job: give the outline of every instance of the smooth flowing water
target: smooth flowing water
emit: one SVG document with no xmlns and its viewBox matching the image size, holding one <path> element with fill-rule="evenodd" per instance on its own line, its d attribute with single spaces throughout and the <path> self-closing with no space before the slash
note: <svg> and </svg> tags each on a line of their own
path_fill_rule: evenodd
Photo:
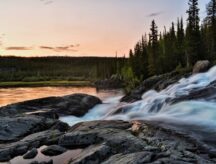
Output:
<svg viewBox="0 0 216 164">
<path fill-rule="evenodd" d="M 168 102 L 173 99 L 188 95 L 192 91 L 197 90 L 203 88 L 207 86 L 212 82 L 216 80 L 216 67 L 214 67 L 206 73 L 203 73 L 191 76 L 191 77 L 182 79 L 177 83 L 159 92 L 152 90 L 147 92 L 142 95 L 142 100 L 130 104 L 124 103 L 119 102 L 121 96 L 112 97 L 104 100 L 104 104 L 98 105 L 92 109 L 83 117 L 79 118 L 71 116 L 65 117 L 60 118 L 61 120 L 70 124 L 71 125 L 82 121 L 97 120 L 138 120 L 159 121 L 166 122 L 172 125 L 177 124 L 182 125 L 182 127 L 187 126 L 189 131 L 191 131 L 191 129 L 196 130 L 196 134 L 205 134 L 210 133 L 216 137 L 216 102 L 207 100 L 205 98 L 197 100 L 187 101 L 183 101 L 173 104 Z M 191 128 L 197 126 L 199 128 Z"/>
<path fill-rule="evenodd" d="M 75 93 L 82 93 L 96 96 L 102 99 L 103 100 L 109 97 L 115 96 L 117 95 L 121 95 L 124 93 L 120 90 L 96 90 L 96 88 L 92 87 L 26 87 L 24 88 L 0 88 L 0 107 L 6 105 L 24 101 L 29 100 L 47 97 L 54 96 L 63 96 Z"/>
</svg>

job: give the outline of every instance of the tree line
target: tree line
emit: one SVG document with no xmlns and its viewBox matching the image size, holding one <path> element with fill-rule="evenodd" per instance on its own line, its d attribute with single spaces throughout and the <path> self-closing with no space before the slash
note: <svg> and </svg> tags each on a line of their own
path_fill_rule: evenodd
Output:
<svg viewBox="0 0 216 164">
<path fill-rule="evenodd" d="M 188 69 L 192 67 L 198 60 L 204 60 L 216 61 L 216 0 L 210 0 L 206 7 L 206 15 L 205 19 L 201 21 L 199 15 L 200 10 L 198 6 L 198 0 L 189 0 L 188 5 L 190 6 L 186 12 L 188 16 L 185 27 L 183 18 L 178 18 L 176 22 L 172 22 L 170 27 L 168 30 L 165 26 L 163 31 L 159 33 L 155 20 L 151 21 L 150 33 L 142 36 L 140 40 L 136 44 L 133 50 L 131 49 L 129 52 L 129 61 L 122 70 L 122 74 L 125 78 L 129 78 L 134 80 L 143 80 L 151 76 L 168 72 L 172 71 L 176 69 Z"/>
<path fill-rule="evenodd" d="M 106 57 L 25 57 L 12 57 L 14 56 L 6 57 L 0 56 L 0 82 L 5 81 L 39 81 L 62 80 L 70 80 L 74 81 L 81 80 L 86 80 L 93 81 L 99 79 L 103 79 L 111 77 L 113 74 L 117 74 L 120 71 L 127 59 L 123 57 L 121 58 L 114 57 L 110 58 Z"/>
</svg>

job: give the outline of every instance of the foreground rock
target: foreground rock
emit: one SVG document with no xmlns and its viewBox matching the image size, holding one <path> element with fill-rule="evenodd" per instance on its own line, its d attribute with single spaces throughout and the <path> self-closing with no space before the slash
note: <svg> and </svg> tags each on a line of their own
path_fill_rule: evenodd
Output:
<svg viewBox="0 0 216 164">
<path fill-rule="evenodd" d="M 1 146 L 0 153 L 0 161 L 8 161 L 13 157 L 24 154 L 33 147 L 39 147 L 43 145 L 52 145 L 41 151 L 47 155 L 58 155 L 58 158 L 64 159 L 64 152 L 68 149 L 75 149 L 73 150 L 81 149 L 81 153 L 74 157 L 72 150 L 69 160 L 65 163 L 76 164 L 86 164 L 91 163 L 98 164 L 103 163 L 108 164 L 127 163 L 131 164 L 148 163 L 171 163 L 169 164 L 178 163 L 180 164 L 185 163 L 199 163 L 212 164 L 216 162 L 215 154 L 216 146 L 210 147 L 204 143 L 209 143 L 208 139 L 203 142 L 205 140 L 199 140 L 200 137 L 195 138 L 184 131 L 187 127 L 183 126 L 179 126 L 182 128 L 175 128 L 176 126 L 170 126 L 166 124 L 158 122 L 147 122 L 135 121 L 131 122 L 117 121 L 93 121 L 91 122 L 79 123 L 70 128 L 66 133 L 63 133 L 58 130 L 50 130 L 33 134 L 28 136 L 17 142 Z M 216 141 L 216 135 L 213 135 L 210 139 L 212 143 Z M 198 128 L 188 127 L 188 128 L 191 132 Z M 55 158 L 50 157 L 55 164 Z M 35 161 L 35 163 L 41 163 L 36 161 Z"/>
<path fill-rule="evenodd" d="M 45 148 L 42 150 L 41 151 L 42 154 L 49 156 L 54 156 L 59 155 L 67 151 L 68 150 L 60 146 L 56 145 L 52 145 L 50 146 L 49 146 Z"/>
<path fill-rule="evenodd" d="M 13 116 L 19 114 L 23 114 L 36 115 L 46 117 L 50 117 L 54 119 L 55 119 L 60 115 L 67 115 L 82 116 L 85 114 L 92 108 L 96 105 L 102 103 L 100 99 L 94 96 L 92 96 L 84 94 L 75 94 L 71 95 L 62 97 L 52 97 L 44 98 L 28 101 L 23 102 L 11 105 L 10 105 L 0 108 L 0 116 Z"/>
<path fill-rule="evenodd" d="M 0 144 L 0 162 L 3 162 L 8 161 L 17 156 L 22 155 L 23 155 L 33 148 L 37 148 L 44 145 L 48 145 L 57 144 L 59 139 L 64 133 L 65 132 L 61 132 L 58 130 L 48 130 L 40 132 L 32 134 L 31 134 L 20 140 L 19 141 L 5 144 Z"/>
<path fill-rule="evenodd" d="M 60 121 L 56 120 L 48 119 L 43 117 L 29 116 L 26 116 L 22 117 L 13 117 L 15 118 L 7 117 L 0 117 L 0 144 L 3 143 L 8 142 L 17 141 L 26 136 L 30 134 L 31 134 L 49 129 L 53 127 L 55 128 L 53 129 L 61 129 L 62 131 L 67 130 L 68 127 L 69 126 L 64 123 L 60 123 Z"/>
<path fill-rule="evenodd" d="M 127 163 L 135 164 L 142 163 L 214 163 L 215 158 L 211 158 L 211 151 L 207 148 L 203 147 L 200 143 L 186 135 L 173 129 L 165 128 L 152 123 L 142 122 L 134 122 L 132 123 L 120 121 L 93 121 L 95 122 L 80 123 L 71 128 L 68 133 L 62 136 L 59 141 L 59 145 L 67 146 L 71 148 L 84 148 L 81 154 L 74 159 L 69 160 L 71 164 L 76 163 L 104 163 L 108 164 Z"/>
<path fill-rule="evenodd" d="M 35 148 L 33 148 L 33 149 L 26 153 L 23 157 L 25 159 L 32 159 L 36 157 L 38 153 L 37 149 Z"/>
<path fill-rule="evenodd" d="M 216 163 L 215 159 L 211 155 L 211 151 L 195 139 L 181 132 L 178 132 L 173 129 L 163 127 L 153 123 L 147 122 L 132 123 L 120 121 L 93 121 L 95 122 L 80 123 L 71 128 L 68 133 L 62 136 L 59 141 L 59 144 L 63 146 L 67 146 L 71 148 L 83 148 L 82 153 L 75 158 L 69 161 L 70 164 L 92 163 L 97 164 L 102 163 L 109 164 L 128 163 L 132 164 L 147 163 L 171 163 L 169 164 L 178 163 Z"/>
<path fill-rule="evenodd" d="M 27 159 L 35 157 L 36 150 L 31 148 L 37 148 L 43 145 L 47 145 L 59 143 L 58 142 L 59 137 L 63 135 L 65 131 L 67 131 L 69 127 L 68 125 L 57 120 L 55 120 L 43 117 L 33 116 L 20 116 L 18 117 L 0 117 L 0 162 L 8 161 L 14 157 L 28 153 L 23 157 Z"/>
</svg>

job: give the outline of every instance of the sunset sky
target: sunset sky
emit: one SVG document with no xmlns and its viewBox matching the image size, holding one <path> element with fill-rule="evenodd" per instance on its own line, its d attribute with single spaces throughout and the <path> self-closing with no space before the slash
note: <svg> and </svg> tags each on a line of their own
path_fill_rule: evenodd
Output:
<svg viewBox="0 0 216 164">
<path fill-rule="evenodd" d="M 162 29 L 164 25 L 169 27 L 172 21 L 176 21 L 177 17 L 187 17 L 185 11 L 189 8 L 187 4 L 188 0 L 0 0 L 0 55 L 33 56 L 48 56 L 59 55 L 82 56 L 114 56 L 116 51 L 117 51 L 119 55 L 128 54 L 128 50 L 133 47 L 135 43 L 139 40 L 141 35 L 149 32 L 150 20 L 155 19 L 158 26 Z M 205 17 L 205 6 L 210 0 L 200 0 L 200 16 Z"/>
</svg>

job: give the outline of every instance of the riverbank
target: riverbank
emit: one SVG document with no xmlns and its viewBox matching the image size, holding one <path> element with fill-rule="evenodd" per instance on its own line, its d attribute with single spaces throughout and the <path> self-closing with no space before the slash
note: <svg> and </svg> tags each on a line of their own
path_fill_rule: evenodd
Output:
<svg viewBox="0 0 216 164">
<path fill-rule="evenodd" d="M 77 87 L 90 86 L 94 86 L 94 84 L 92 82 L 88 81 L 36 81 L 30 82 L 20 81 L 17 81 L 13 82 L 0 82 L 0 88 L 18 87 L 41 87 L 56 86 L 54 87 L 59 86 L 73 86 Z"/>
</svg>

